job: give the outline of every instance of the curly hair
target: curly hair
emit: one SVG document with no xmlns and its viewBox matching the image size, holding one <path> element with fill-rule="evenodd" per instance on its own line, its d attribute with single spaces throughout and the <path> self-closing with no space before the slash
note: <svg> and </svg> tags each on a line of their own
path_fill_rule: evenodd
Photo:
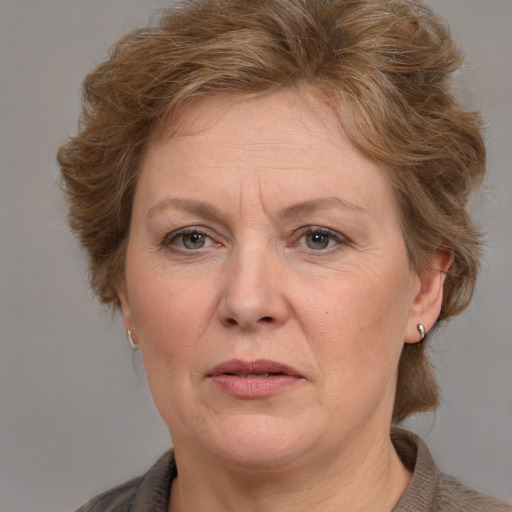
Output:
<svg viewBox="0 0 512 512">
<path fill-rule="evenodd" d="M 69 205 L 69 223 L 89 255 L 91 286 L 102 302 L 119 307 L 118 287 L 124 280 L 125 257 L 133 197 L 140 165 L 149 138 L 158 130 L 173 131 L 173 123 L 186 103 L 226 92 L 243 96 L 267 94 L 280 89 L 309 87 L 333 108 L 353 146 L 381 165 L 391 183 L 401 215 L 402 230 L 411 266 L 419 273 L 427 268 L 434 252 L 443 251 L 453 256 L 453 263 L 446 277 L 440 322 L 461 312 L 472 298 L 479 266 L 480 234 L 467 212 L 470 195 L 482 185 L 485 174 L 485 153 L 479 114 L 463 107 L 454 95 L 450 76 L 463 62 L 445 21 L 419 0 L 192 0 L 164 11 L 152 25 L 128 33 L 117 42 L 108 58 L 86 77 L 83 88 L 83 107 L 79 132 L 58 150 L 63 186 Z M 424 342 L 420 347 L 405 344 L 399 364 L 394 419 L 398 421 L 413 413 L 437 407 L 440 394 Z"/>
</svg>

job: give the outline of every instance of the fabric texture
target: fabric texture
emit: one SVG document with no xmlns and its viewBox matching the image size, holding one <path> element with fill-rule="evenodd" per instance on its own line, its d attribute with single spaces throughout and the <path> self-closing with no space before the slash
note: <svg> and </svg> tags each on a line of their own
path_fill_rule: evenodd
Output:
<svg viewBox="0 0 512 512">
<path fill-rule="evenodd" d="M 393 428 L 391 437 L 396 450 L 404 464 L 414 473 L 405 492 L 392 512 L 512 512 L 512 506 L 469 488 L 465 486 L 457 480 L 439 471 L 434 462 L 431 455 L 423 441 L 415 435 L 407 431 Z M 172 450 L 162 456 L 145 474 L 94 498 L 75 512 L 167 512 L 171 483 L 178 474 Z"/>
</svg>

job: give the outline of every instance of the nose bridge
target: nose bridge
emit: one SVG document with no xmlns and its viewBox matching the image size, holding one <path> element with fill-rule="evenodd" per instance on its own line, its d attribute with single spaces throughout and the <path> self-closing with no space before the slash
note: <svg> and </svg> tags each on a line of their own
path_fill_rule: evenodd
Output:
<svg viewBox="0 0 512 512">
<path fill-rule="evenodd" d="M 227 325 L 237 325 L 244 329 L 253 329 L 264 324 L 278 325 L 284 322 L 287 316 L 287 306 L 279 276 L 282 272 L 280 260 L 274 250 L 258 236 L 259 239 L 240 243 L 233 251 L 226 265 L 223 294 L 219 308 L 220 320 Z"/>
</svg>

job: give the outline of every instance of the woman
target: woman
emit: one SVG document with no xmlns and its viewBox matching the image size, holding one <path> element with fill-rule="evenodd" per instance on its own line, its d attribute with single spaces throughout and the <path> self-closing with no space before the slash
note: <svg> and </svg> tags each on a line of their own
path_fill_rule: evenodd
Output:
<svg viewBox="0 0 512 512">
<path fill-rule="evenodd" d="M 120 41 L 109 59 L 87 77 L 81 132 L 59 151 L 71 225 L 89 254 L 92 286 L 101 300 L 120 309 L 129 340 L 141 352 L 153 399 L 172 436 L 174 451 L 163 456 L 146 475 L 94 499 L 80 510 L 196 511 L 207 510 L 512 510 L 509 506 L 471 490 L 437 470 L 424 444 L 412 434 L 391 427 L 391 422 L 437 406 L 438 390 L 425 349 L 431 329 L 464 309 L 471 298 L 478 268 L 479 236 L 467 213 L 467 200 L 484 180 L 485 155 L 478 114 L 463 109 L 452 95 L 448 78 L 461 62 L 446 25 L 419 1 L 306 0 L 196 1 L 165 12 L 158 25 L 132 32 Z"/>
</svg>

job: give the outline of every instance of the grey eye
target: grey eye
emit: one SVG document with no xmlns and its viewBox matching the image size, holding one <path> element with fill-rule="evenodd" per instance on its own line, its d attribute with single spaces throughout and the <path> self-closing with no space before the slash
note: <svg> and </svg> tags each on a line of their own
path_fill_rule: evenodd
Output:
<svg viewBox="0 0 512 512">
<path fill-rule="evenodd" d="M 187 249 L 199 249 L 204 247 L 206 243 L 207 236 L 201 233 L 197 232 L 191 232 L 193 233 L 185 234 L 181 235 L 181 239 L 183 247 Z"/>
<path fill-rule="evenodd" d="M 328 248 L 332 241 L 332 237 L 328 234 L 320 232 L 313 232 L 305 235 L 305 242 L 307 247 L 314 250 L 320 250 Z"/>
</svg>

